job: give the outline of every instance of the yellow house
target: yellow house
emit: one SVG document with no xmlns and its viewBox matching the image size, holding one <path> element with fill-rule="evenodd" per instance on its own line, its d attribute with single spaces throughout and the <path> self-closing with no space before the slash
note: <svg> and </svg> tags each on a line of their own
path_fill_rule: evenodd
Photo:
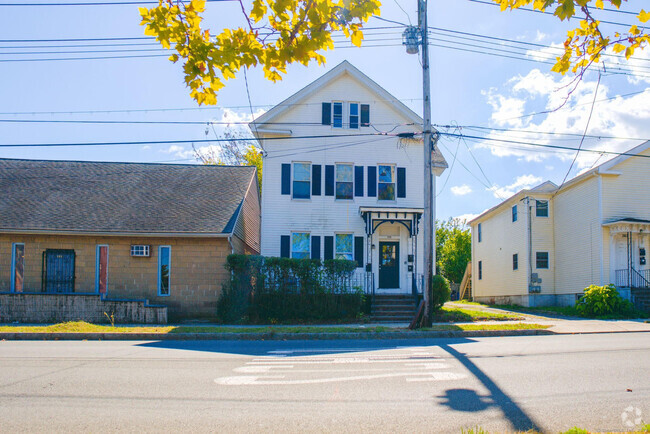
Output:
<svg viewBox="0 0 650 434">
<path fill-rule="evenodd" d="M 549 181 L 529 190 L 523 190 L 469 222 L 472 229 L 472 295 L 476 301 L 519 304 L 526 306 L 553 305 L 573 305 L 586 287 L 592 284 L 603 285 L 614 283 L 624 297 L 633 300 L 642 308 L 650 308 L 650 265 L 647 261 L 650 236 L 650 140 L 572 179 L 560 187 Z"/>
</svg>

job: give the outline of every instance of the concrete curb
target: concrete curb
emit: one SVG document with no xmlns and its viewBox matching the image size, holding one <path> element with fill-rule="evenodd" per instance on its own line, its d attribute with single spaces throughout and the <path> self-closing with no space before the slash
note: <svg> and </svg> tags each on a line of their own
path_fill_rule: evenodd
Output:
<svg viewBox="0 0 650 434">
<path fill-rule="evenodd" d="M 145 341 L 176 340 L 327 340 L 350 339 L 414 339 L 437 338 L 461 338 L 484 337 L 549 335 L 556 334 L 546 329 L 528 329 L 524 330 L 460 331 L 406 331 L 384 332 L 316 333 L 180 333 L 175 334 L 135 333 L 20 333 L 4 332 L 0 333 L 0 340 L 122 340 Z"/>
</svg>

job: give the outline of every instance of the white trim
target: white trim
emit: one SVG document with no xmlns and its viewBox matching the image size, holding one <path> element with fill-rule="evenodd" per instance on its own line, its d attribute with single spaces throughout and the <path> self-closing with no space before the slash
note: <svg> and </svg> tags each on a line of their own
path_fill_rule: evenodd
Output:
<svg viewBox="0 0 650 434">
<path fill-rule="evenodd" d="M 352 237 L 352 250 L 353 251 L 349 252 L 352 256 L 350 260 L 354 261 L 355 252 L 354 237 L 355 239 L 354 232 L 335 232 L 334 235 L 334 249 L 333 255 L 334 253 L 334 259 L 337 259 L 337 249 L 336 236 L 339 235 L 348 235 Z M 349 253 L 347 252 L 341 252 L 344 253 Z M 399 238 L 398 241 L 399 243 Z"/>
<path fill-rule="evenodd" d="M 299 103 L 303 100 L 339 77 L 346 73 L 356 80 L 369 90 L 377 95 L 379 100 L 386 102 L 400 114 L 415 124 L 415 128 L 422 129 L 423 119 L 383 88 L 347 61 L 344 61 L 291 96 L 287 98 L 256 119 L 248 124 L 255 136 L 259 139 L 259 127 L 267 123 L 271 123 L 276 118 Z"/>
<path fill-rule="evenodd" d="M 15 292 L 15 278 L 16 268 L 15 270 L 16 262 L 16 246 L 21 245 L 23 246 L 23 286 L 24 288 L 24 257 L 25 243 L 12 243 L 12 253 L 11 266 L 10 273 L 11 271 L 10 282 L 10 292 Z"/>
<path fill-rule="evenodd" d="M 108 266 L 109 262 L 109 253 L 110 249 L 108 244 L 96 244 L 96 259 L 95 263 L 96 267 L 95 278 L 95 292 L 99 294 L 100 268 L 99 264 L 100 260 L 100 247 L 106 247 L 106 292 L 107 295 L 108 291 L 108 279 L 109 273 L 108 275 L 109 270 Z"/>
<path fill-rule="evenodd" d="M 291 194 L 291 200 L 306 201 L 311 200 L 312 196 L 312 181 L 313 183 L 312 175 L 313 165 L 311 161 L 292 161 L 291 164 L 291 191 L 290 196 Z M 310 167 L 308 168 L 309 182 L 309 186 L 308 191 L 309 197 L 305 198 L 304 197 L 298 198 L 294 197 L 295 192 L 294 183 L 297 182 L 306 182 L 304 181 L 299 181 L 295 180 L 295 172 L 294 165 L 297 164 L 306 164 Z"/>
<path fill-rule="evenodd" d="M 289 258 L 294 258 L 293 253 L 294 253 L 293 248 L 293 235 L 296 234 L 307 234 L 308 236 L 309 247 L 307 252 L 308 256 L 308 257 L 304 259 L 311 259 L 312 248 L 311 237 L 311 232 L 309 231 L 291 231 L 290 234 L 290 245 Z"/>
<path fill-rule="evenodd" d="M 603 286 L 604 284 L 604 272 L 605 274 L 604 265 L 604 229 L 600 226 L 599 235 L 599 246 L 600 268 L 600 285 Z M 598 197 L 598 204 L 599 222 L 601 226 L 603 223 L 603 192 L 602 177 L 598 175 L 597 179 Z"/>
<path fill-rule="evenodd" d="M 172 249 L 170 245 L 162 245 L 158 247 L 158 258 L 157 262 L 158 266 L 157 270 L 158 280 L 158 288 L 157 295 L 159 296 L 166 297 L 171 295 L 171 270 L 172 254 L 171 256 Z M 161 294 L 161 276 L 162 278 L 161 271 L 161 252 L 163 248 L 169 248 L 169 254 L 168 277 L 168 294 Z"/>
</svg>

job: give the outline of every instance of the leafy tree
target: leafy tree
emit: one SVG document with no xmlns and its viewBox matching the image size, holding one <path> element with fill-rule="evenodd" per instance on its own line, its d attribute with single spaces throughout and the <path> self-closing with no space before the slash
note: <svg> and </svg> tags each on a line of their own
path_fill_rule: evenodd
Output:
<svg viewBox="0 0 650 434">
<path fill-rule="evenodd" d="M 436 250 L 437 266 L 439 273 L 451 282 L 460 283 L 464 274 L 467 264 L 471 258 L 471 238 L 470 229 L 466 226 L 465 222 L 458 219 L 450 219 L 445 222 L 438 222 L 436 233 Z"/>
<path fill-rule="evenodd" d="M 543 12 L 550 10 L 562 21 L 570 19 L 580 13 L 582 18 L 578 27 L 568 31 L 564 46 L 565 53 L 557 58 L 552 70 L 565 75 L 569 70 L 581 77 L 588 68 L 594 63 L 598 63 L 606 50 L 611 49 L 616 54 L 624 52 L 627 59 L 634 55 L 636 49 L 644 49 L 650 42 L 650 34 L 644 33 L 642 24 L 650 21 L 650 13 L 642 9 L 636 17 L 639 23 L 633 25 L 625 32 L 616 32 L 612 35 L 605 34 L 601 31 L 600 22 L 594 14 L 604 9 L 606 5 L 620 9 L 623 0 L 492 0 L 501 6 L 501 10 L 521 8 L 532 4 L 533 8 Z"/>
<path fill-rule="evenodd" d="M 260 150 L 249 141 L 241 139 L 245 138 L 241 133 L 228 127 L 222 135 L 217 135 L 218 139 L 223 139 L 227 141 L 219 142 L 219 147 L 209 147 L 201 149 L 194 148 L 195 158 L 203 164 L 218 165 L 247 165 L 257 167 L 258 184 L 261 190 L 262 180 L 263 159 Z"/>
<path fill-rule="evenodd" d="M 254 0 L 249 11 L 240 0 L 241 10 L 247 26 L 232 29 L 227 28 L 217 35 L 202 27 L 205 0 L 159 0 L 159 5 L 151 8 L 140 8 L 141 24 L 146 26 L 145 34 L 156 37 L 163 47 L 169 49 L 173 47 L 176 52 L 169 57 L 173 63 L 182 59 L 186 85 L 191 88 L 190 95 L 200 104 L 216 105 L 217 93 L 224 85 L 224 80 L 233 78 L 241 68 L 262 65 L 266 78 L 274 82 L 281 80 L 288 64 L 299 63 L 306 65 L 313 61 L 323 64 L 326 58 L 318 51 L 334 48 L 331 32 L 342 31 L 355 46 L 360 46 L 363 39 L 362 25 L 374 14 L 379 13 L 380 0 Z"/>
</svg>

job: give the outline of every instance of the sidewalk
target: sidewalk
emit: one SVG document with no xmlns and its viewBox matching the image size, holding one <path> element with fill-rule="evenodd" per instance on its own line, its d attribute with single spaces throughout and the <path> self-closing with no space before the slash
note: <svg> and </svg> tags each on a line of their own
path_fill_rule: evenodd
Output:
<svg viewBox="0 0 650 434">
<path fill-rule="evenodd" d="M 485 311 L 490 313 L 513 314 L 519 315 L 525 318 L 521 323 L 534 323 L 542 325 L 551 325 L 548 331 L 557 334 L 578 334 L 601 333 L 640 332 L 650 332 L 650 323 L 645 322 L 649 320 L 608 320 L 586 319 L 569 317 L 561 318 L 552 317 L 538 314 L 533 314 L 497 308 L 459 303 L 449 302 L 445 306 L 472 310 Z"/>
</svg>

